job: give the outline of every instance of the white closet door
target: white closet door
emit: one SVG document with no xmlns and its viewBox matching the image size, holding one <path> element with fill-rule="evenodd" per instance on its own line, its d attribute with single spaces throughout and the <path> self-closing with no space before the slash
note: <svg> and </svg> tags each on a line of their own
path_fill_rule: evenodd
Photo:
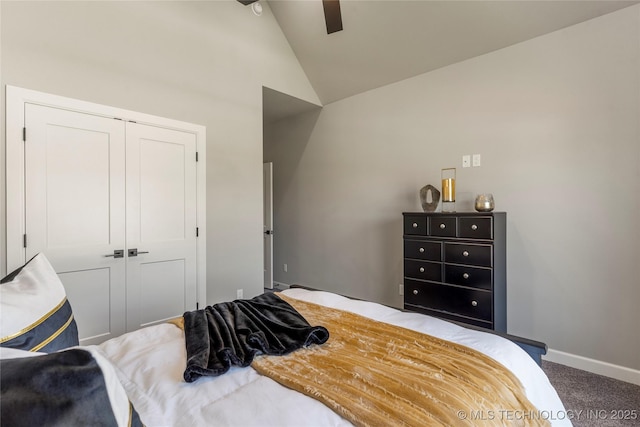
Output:
<svg viewBox="0 0 640 427">
<path fill-rule="evenodd" d="M 82 345 L 101 342 L 125 332 L 125 258 L 107 257 L 125 248 L 125 154 L 124 125 L 122 121 L 38 105 L 25 104 L 25 124 L 27 131 L 25 149 L 26 259 L 42 251 L 47 256 L 64 285 L 75 316 Z"/>
<path fill-rule="evenodd" d="M 196 135 L 191 133 L 132 123 L 126 123 L 126 141 L 127 172 L 126 185 L 127 249 L 127 329 L 131 330 L 181 315 L 186 311 L 196 309 Z M 137 250 L 137 255 L 130 253 Z"/>
</svg>

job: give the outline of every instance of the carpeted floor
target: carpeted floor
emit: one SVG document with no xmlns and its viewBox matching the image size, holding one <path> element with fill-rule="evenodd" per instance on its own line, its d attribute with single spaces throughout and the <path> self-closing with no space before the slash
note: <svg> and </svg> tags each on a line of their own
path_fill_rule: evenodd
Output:
<svg viewBox="0 0 640 427">
<path fill-rule="evenodd" d="M 623 427 L 640 426 L 640 386 L 598 375 L 585 371 L 546 361 L 543 361 L 542 367 L 561 399 L 575 427 Z"/>
</svg>

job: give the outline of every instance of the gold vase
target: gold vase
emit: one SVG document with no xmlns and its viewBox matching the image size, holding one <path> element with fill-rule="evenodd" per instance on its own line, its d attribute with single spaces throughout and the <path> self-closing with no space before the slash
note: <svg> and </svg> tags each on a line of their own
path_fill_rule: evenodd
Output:
<svg viewBox="0 0 640 427">
<path fill-rule="evenodd" d="M 442 212 L 455 212 L 456 188 L 456 168 L 446 168 L 441 170 L 442 190 Z"/>
</svg>

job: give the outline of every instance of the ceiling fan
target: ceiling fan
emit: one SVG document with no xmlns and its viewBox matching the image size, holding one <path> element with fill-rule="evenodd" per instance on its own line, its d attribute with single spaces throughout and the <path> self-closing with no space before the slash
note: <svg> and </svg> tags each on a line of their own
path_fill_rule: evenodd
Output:
<svg viewBox="0 0 640 427">
<path fill-rule="evenodd" d="M 327 34 L 331 34 L 343 30 L 342 20 L 341 13 L 340 4 L 340 0 L 322 0 L 323 6 L 324 11 Z M 249 5 L 258 1 L 259 0 L 236 0 L 245 5 Z"/>
</svg>

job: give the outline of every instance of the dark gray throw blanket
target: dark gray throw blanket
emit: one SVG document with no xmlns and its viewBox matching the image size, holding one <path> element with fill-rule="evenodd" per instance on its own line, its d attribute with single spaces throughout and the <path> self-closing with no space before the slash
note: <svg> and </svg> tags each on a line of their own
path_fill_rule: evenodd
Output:
<svg viewBox="0 0 640 427">
<path fill-rule="evenodd" d="M 322 344 L 330 337 L 327 329 L 321 326 L 312 326 L 290 305 L 271 292 L 267 292 L 252 299 L 221 303 L 184 314 L 184 326 L 187 357 L 187 364 L 184 374 L 185 382 L 192 382 L 203 376 L 218 376 L 228 371 L 232 365 L 243 367 L 249 366 L 255 356 L 260 354 L 273 355 L 283 355 L 312 344 Z"/>
</svg>

